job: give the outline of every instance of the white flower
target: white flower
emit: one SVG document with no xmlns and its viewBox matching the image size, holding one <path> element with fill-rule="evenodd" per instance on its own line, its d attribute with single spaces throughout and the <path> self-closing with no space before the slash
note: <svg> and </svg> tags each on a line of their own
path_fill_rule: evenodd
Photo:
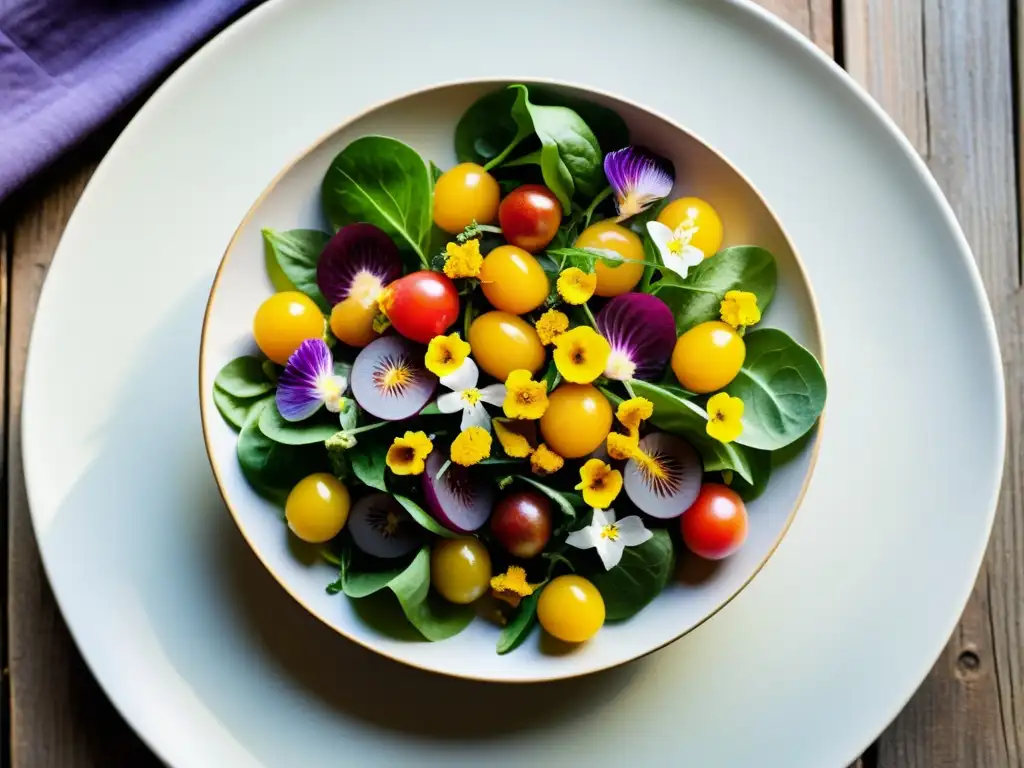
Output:
<svg viewBox="0 0 1024 768">
<path fill-rule="evenodd" d="M 692 219 L 686 219 L 674 230 L 657 221 L 648 221 L 647 226 L 648 232 L 658 249 L 665 267 L 685 279 L 690 268 L 696 266 L 702 262 L 705 256 L 704 252 L 694 246 L 690 245 L 690 241 L 699 229 L 693 225 Z"/>
<path fill-rule="evenodd" d="M 443 413 L 453 413 L 462 409 L 461 431 L 473 426 L 480 427 L 490 432 L 491 426 L 490 418 L 484 407 L 484 403 L 499 407 L 503 405 L 507 388 L 502 384 L 493 384 L 477 390 L 479 371 L 474 361 L 468 356 L 455 372 L 440 378 L 440 383 L 452 391 L 437 398 L 437 407 Z"/>
<path fill-rule="evenodd" d="M 582 549 L 595 548 L 606 570 L 610 570 L 620 563 L 625 546 L 636 546 L 645 542 L 653 536 L 652 532 L 646 529 L 641 519 L 634 514 L 616 522 L 615 511 L 610 508 L 606 510 L 593 508 L 593 521 L 589 526 L 581 530 L 570 533 L 566 540 L 569 545 Z"/>
</svg>

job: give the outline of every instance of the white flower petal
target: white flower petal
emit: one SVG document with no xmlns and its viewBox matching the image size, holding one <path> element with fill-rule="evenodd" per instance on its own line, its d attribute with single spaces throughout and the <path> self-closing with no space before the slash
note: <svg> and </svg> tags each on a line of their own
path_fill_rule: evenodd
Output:
<svg viewBox="0 0 1024 768">
<path fill-rule="evenodd" d="M 670 252 L 662 252 L 662 260 L 665 268 L 678 275 L 680 278 L 685 279 L 691 265 L 687 263 L 685 259 Z"/>
<path fill-rule="evenodd" d="M 481 400 L 485 403 L 499 407 L 503 406 L 506 395 L 506 386 L 503 384 L 493 384 L 485 387 L 480 390 Z"/>
<path fill-rule="evenodd" d="M 635 515 L 630 515 L 617 522 L 616 527 L 618 531 L 618 541 L 625 546 L 636 546 L 643 543 L 652 538 L 653 534 L 650 530 L 646 529 L 641 519 Z"/>
<path fill-rule="evenodd" d="M 587 549 L 594 548 L 600 540 L 600 530 L 592 525 L 569 534 L 566 540 L 567 544 L 580 549 Z"/>
<path fill-rule="evenodd" d="M 664 261 L 666 254 L 671 255 L 668 245 L 675 237 L 675 233 L 670 228 L 658 221 L 649 221 L 647 224 L 647 229 L 650 236 L 657 247 Z"/>
<path fill-rule="evenodd" d="M 620 562 L 624 549 L 624 545 L 621 540 L 603 539 L 599 539 L 597 546 L 597 552 L 606 570 L 611 570 Z"/>
<path fill-rule="evenodd" d="M 481 402 L 473 405 L 467 405 L 464 409 L 461 424 L 461 430 L 464 431 L 472 426 L 481 427 L 490 433 L 491 425 L 490 418 Z"/>
<path fill-rule="evenodd" d="M 599 530 L 598 532 L 605 527 L 615 522 L 616 516 L 614 509 L 610 508 L 606 509 L 593 508 L 593 521 L 591 525 Z"/>
<path fill-rule="evenodd" d="M 705 256 L 703 251 L 693 246 L 687 245 L 683 250 L 682 259 L 684 263 L 691 267 L 699 265 L 704 260 Z"/>
<path fill-rule="evenodd" d="M 444 386 L 454 391 L 460 391 L 476 387 L 479 377 L 479 369 L 475 363 L 471 358 L 467 357 L 459 368 L 454 372 L 440 378 L 440 383 Z"/>
<path fill-rule="evenodd" d="M 437 409 L 443 413 L 453 413 L 463 409 L 464 403 L 460 392 L 451 392 L 442 395 L 437 398 Z"/>
</svg>

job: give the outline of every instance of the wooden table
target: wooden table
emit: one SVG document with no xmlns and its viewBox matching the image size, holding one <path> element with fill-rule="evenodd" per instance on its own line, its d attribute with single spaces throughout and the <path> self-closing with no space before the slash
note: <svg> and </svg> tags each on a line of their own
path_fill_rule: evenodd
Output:
<svg viewBox="0 0 1024 768">
<path fill-rule="evenodd" d="M 1024 372 L 1016 137 L 1020 136 L 1017 66 L 1018 19 L 1024 0 L 759 0 L 810 38 L 870 91 L 907 134 L 949 197 L 978 259 L 999 328 L 1009 397 L 1009 455 L 999 512 L 985 564 L 959 626 L 933 670 L 900 716 L 858 762 L 864 768 L 1001 768 L 1024 765 L 1024 471 L 1022 464 Z M 7 526 L 6 611 L 3 682 L 10 689 L 0 702 L 11 729 L 9 764 L 15 768 L 98 766 L 146 766 L 159 764 L 109 704 L 85 666 L 59 614 L 41 566 L 26 505 L 19 435 L 22 382 L 29 335 L 39 291 L 63 228 L 92 171 L 129 116 L 125 114 L 0 207 L 0 344 L 6 351 L 0 366 L 6 385 L 0 396 L 5 409 L 3 452 Z M 863 642 L 886 643 L 886 637 L 865 637 Z M 765 755 L 765 766 L 784 765 Z"/>
</svg>

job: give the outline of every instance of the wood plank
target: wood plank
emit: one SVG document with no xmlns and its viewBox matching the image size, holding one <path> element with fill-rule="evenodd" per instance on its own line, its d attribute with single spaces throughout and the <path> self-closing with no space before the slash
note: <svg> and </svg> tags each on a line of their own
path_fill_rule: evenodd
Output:
<svg viewBox="0 0 1024 768">
<path fill-rule="evenodd" d="M 22 469 L 20 426 L 22 383 L 30 331 L 40 290 L 59 237 L 96 163 L 88 160 L 60 173 L 62 180 L 36 193 L 14 225 L 11 247 L 12 267 L 10 284 L 9 365 L 9 428 L 6 438 L 8 462 L 8 625 L 11 703 L 11 767 L 16 768 L 77 768 L 81 766 L 158 765 L 154 758 L 107 701 L 77 651 L 60 614 L 42 568 L 28 512 Z"/>
<path fill-rule="evenodd" d="M 1005 0 L 844 0 L 844 39 L 847 67 L 908 133 L 946 193 L 974 249 L 999 328 L 1008 390 L 1009 416 L 1008 462 L 997 520 L 986 561 L 957 630 L 924 685 L 878 743 L 878 765 L 887 768 L 982 768 L 1024 765 L 1024 535 L 1024 465 L 1021 448 L 1024 437 L 1024 335 L 1020 287 L 1020 261 L 1015 159 L 1009 7 Z"/>
<path fill-rule="evenodd" d="M 833 0 L 754 0 L 757 4 L 774 13 L 789 24 L 808 37 L 831 57 L 834 53 L 833 28 Z"/>
</svg>

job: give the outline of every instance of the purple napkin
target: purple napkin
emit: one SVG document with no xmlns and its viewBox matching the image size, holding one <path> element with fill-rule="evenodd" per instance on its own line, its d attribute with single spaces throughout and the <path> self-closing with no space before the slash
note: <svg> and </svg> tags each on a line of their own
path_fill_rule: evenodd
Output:
<svg viewBox="0 0 1024 768">
<path fill-rule="evenodd" d="M 160 73 L 255 0 L 31 0 L 0 0 L 0 199 L 119 110 Z"/>
</svg>

